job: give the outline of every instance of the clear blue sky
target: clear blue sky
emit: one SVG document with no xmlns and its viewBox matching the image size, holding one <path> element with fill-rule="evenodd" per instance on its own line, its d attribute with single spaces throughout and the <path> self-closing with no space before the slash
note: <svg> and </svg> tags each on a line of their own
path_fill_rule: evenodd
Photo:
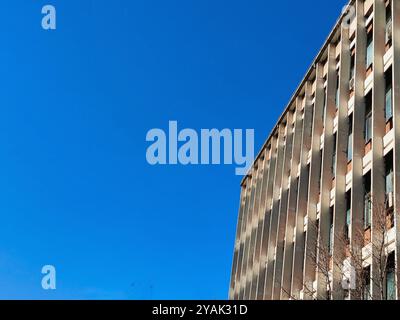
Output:
<svg viewBox="0 0 400 320">
<path fill-rule="evenodd" d="M 0 30 L 2 42 L 0 56 L 0 298 L 137 299 L 227 299 L 238 208 L 241 177 L 235 176 L 233 166 L 176 167 L 150 167 L 146 161 L 146 132 L 152 128 L 167 128 L 168 120 L 177 120 L 181 128 L 255 128 L 255 147 L 258 151 L 332 28 L 346 0 L 325 1 L 313 0 L 294 1 L 236 0 L 147 0 L 2 0 L 0 4 Z M 41 7 L 51 3 L 57 8 L 57 30 L 48 32 L 41 28 Z M 41 266 L 53 264 L 57 270 L 57 290 L 49 292 L 41 288 Z"/>
</svg>

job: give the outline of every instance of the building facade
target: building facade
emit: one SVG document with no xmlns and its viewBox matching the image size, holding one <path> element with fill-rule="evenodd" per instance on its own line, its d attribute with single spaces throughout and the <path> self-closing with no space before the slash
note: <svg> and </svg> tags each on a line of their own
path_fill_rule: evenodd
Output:
<svg viewBox="0 0 400 320">
<path fill-rule="evenodd" d="M 239 212 L 229 295 L 230 299 L 251 300 L 322 299 L 400 299 L 399 273 L 400 253 L 400 87 L 400 0 L 352 0 L 347 6 L 260 152 L 248 174 L 242 181 Z"/>
</svg>

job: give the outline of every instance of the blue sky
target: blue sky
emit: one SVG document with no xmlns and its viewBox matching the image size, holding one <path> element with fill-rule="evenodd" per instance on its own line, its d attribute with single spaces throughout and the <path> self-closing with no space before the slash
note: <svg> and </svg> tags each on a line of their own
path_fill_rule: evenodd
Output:
<svg viewBox="0 0 400 320">
<path fill-rule="evenodd" d="M 5 0 L 0 3 L 0 30 L 2 42 L 0 53 L 0 275 L 0 298 L 45 299 L 227 299 L 239 199 L 241 177 L 235 176 L 233 166 L 149 166 L 146 161 L 146 132 L 154 127 L 167 129 L 169 120 L 176 120 L 181 128 L 255 129 L 255 147 L 258 151 L 323 43 L 345 4 L 346 0 L 324 1 L 312 0 L 294 1 L 150 0 L 146 1 L 126 0 Z M 50 3 L 57 8 L 57 31 L 44 31 L 41 27 L 41 7 Z M 45 292 L 41 287 L 41 267 L 48 263 L 57 268 L 57 290 Z"/>
</svg>

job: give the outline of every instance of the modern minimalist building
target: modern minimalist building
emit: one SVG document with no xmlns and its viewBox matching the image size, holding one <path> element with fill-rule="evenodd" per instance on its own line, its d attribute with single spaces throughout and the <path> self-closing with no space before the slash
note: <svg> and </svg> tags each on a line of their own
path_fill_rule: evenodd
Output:
<svg viewBox="0 0 400 320">
<path fill-rule="evenodd" d="M 240 205 L 229 295 L 230 299 L 400 299 L 400 293 L 400 207 L 400 0 L 352 0 L 339 19 L 283 113 L 241 185 Z"/>
</svg>

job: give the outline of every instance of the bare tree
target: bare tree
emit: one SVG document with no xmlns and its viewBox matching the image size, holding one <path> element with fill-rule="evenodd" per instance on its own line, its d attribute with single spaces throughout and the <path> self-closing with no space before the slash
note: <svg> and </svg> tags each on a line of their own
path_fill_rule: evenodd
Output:
<svg viewBox="0 0 400 320">
<path fill-rule="evenodd" d="M 383 204 L 375 203 L 370 199 L 371 221 L 373 228 L 373 235 L 371 231 L 371 226 L 366 223 L 360 223 L 360 226 L 349 231 L 346 225 L 343 230 L 336 230 L 328 244 L 321 240 L 318 221 L 308 223 L 308 233 L 316 236 L 308 238 L 305 248 L 305 256 L 315 270 L 315 279 L 319 276 L 327 287 L 325 295 L 318 295 L 316 289 L 309 283 L 303 282 L 303 294 L 314 300 L 332 300 L 333 269 L 340 270 L 340 276 L 342 280 L 343 290 L 351 293 L 353 299 L 387 299 L 386 277 L 388 272 L 395 267 L 388 262 L 389 256 L 387 245 L 389 231 L 394 227 L 394 216 L 393 209 L 387 198 Z M 332 239 L 335 243 L 335 248 L 340 248 L 333 254 Z M 286 296 L 295 299 L 290 292 L 285 292 Z M 372 272 L 369 266 L 371 260 L 374 267 Z M 374 291 L 370 290 L 375 286 Z"/>
<path fill-rule="evenodd" d="M 388 263 L 389 255 L 387 244 L 389 239 L 389 231 L 394 227 L 394 214 L 393 209 L 388 199 L 383 203 L 376 202 L 371 199 L 370 207 L 372 214 L 372 222 L 373 232 L 371 232 L 371 226 L 362 226 L 354 230 L 353 241 L 350 251 L 350 257 L 356 276 L 356 285 L 352 290 L 354 294 L 362 299 L 378 299 L 382 300 L 387 298 L 386 289 L 386 277 L 388 272 L 392 266 Z M 364 257 L 370 257 L 374 268 L 373 272 L 366 268 L 367 263 Z M 376 290 L 379 294 L 372 295 L 371 286 L 375 286 Z M 358 244 L 362 244 L 362 249 Z M 361 251 L 364 247 L 364 253 Z"/>
<path fill-rule="evenodd" d="M 310 288 L 308 284 L 304 283 L 303 288 L 305 294 L 314 299 L 323 300 L 331 300 L 332 286 L 332 272 L 334 261 L 332 253 L 332 248 L 321 240 L 319 229 L 319 225 L 318 220 L 314 222 L 309 221 L 308 226 L 309 234 L 316 235 L 313 237 L 310 236 L 307 242 L 305 253 L 307 259 L 312 265 L 315 272 L 315 277 L 321 276 L 324 282 L 327 286 L 325 295 L 317 295 L 317 290 L 313 287 Z M 312 279 L 316 281 L 316 278 Z"/>
</svg>

